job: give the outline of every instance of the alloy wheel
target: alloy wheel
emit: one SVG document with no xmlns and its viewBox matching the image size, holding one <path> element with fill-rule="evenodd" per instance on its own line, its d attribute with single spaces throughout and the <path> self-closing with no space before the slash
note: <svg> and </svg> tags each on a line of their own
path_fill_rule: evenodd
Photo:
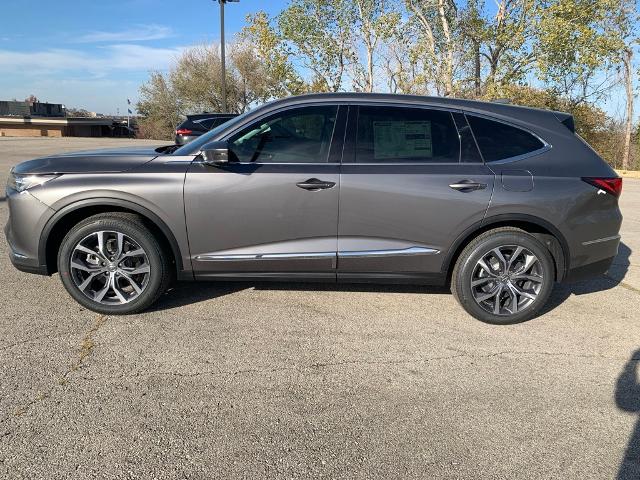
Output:
<svg viewBox="0 0 640 480">
<path fill-rule="evenodd" d="M 479 306 L 491 314 L 506 316 L 515 314 L 527 309 L 534 303 L 540 293 L 543 283 L 543 271 L 541 262 L 529 249 L 518 245 L 505 245 L 494 248 L 482 255 L 474 267 L 471 282 L 471 289 L 474 299 Z"/>
<path fill-rule="evenodd" d="M 70 260 L 70 271 L 72 279 L 75 285 L 85 296 L 94 301 L 106 305 L 115 305 L 128 303 L 139 297 L 148 285 L 150 274 L 150 266 L 147 254 L 144 250 L 134 239 L 118 231 L 97 231 L 83 238 L 74 248 Z"/>
</svg>

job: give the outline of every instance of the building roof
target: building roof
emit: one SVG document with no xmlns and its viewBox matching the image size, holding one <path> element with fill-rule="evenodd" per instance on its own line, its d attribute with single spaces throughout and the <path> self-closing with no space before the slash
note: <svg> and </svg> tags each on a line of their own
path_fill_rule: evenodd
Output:
<svg viewBox="0 0 640 480">
<path fill-rule="evenodd" d="M 66 117 L 62 118 L 56 117 L 35 117 L 37 118 L 21 117 L 5 116 L 0 118 L 0 125 L 25 125 L 44 126 L 48 125 L 55 126 L 65 126 L 82 125 L 111 126 L 115 120 L 109 118 L 77 117 Z"/>
</svg>

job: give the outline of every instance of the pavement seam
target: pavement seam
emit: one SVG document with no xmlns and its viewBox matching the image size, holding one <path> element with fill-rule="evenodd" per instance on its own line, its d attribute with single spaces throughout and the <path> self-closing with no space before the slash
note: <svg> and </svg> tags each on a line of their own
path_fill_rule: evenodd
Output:
<svg viewBox="0 0 640 480">
<path fill-rule="evenodd" d="M 98 316 L 93 325 L 85 334 L 82 340 L 77 357 L 56 383 L 44 392 L 40 392 L 32 399 L 24 405 L 18 408 L 14 412 L 14 416 L 19 417 L 27 413 L 29 409 L 37 403 L 49 398 L 57 386 L 63 386 L 68 382 L 70 375 L 77 371 L 83 366 L 86 359 L 91 353 L 95 346 L 94 336 L 107 320 L 107 315 Z M 1 423 L 8 419 L 4 419 Z"/>
</svg>

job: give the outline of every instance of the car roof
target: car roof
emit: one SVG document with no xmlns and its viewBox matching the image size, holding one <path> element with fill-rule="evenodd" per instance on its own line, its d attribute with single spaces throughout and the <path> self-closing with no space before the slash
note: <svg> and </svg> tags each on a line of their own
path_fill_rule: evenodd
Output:
<svg viewBox="0 0 640 480">
<path fill-rule="evenodd" d="M 453 109 L 458 109 L 481 114 L 485 114 L 539 125 L 547 123 L 551 119 L 562 122 L 571 117 L 569 113 L 510 104 L 503 101 L 493 102 L 447 97 L 427 96 L 404 94 L 349 92 L 348 92 L 338 92 L 334 93 L 319 93 L 305 94 L 272 101 L 263 106 L 276 107 L 308 103 L 382 103 L 414 105 L 420 105 Z"/>
<path fill-rule="evenodd" d="M 233 117 L 237 116 L 237 114 L 231 113 L 208 113 L 204 112 L 206 113 L 190 114 L 186 115 L 187 119 L 191 119 L 191 120 L 195 119 L 216 118 L 222 118 Z"/>
</svg>

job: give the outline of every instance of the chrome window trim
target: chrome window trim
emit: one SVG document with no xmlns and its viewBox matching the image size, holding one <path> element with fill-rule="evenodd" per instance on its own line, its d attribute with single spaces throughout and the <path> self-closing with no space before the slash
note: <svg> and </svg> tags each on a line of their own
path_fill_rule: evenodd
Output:
<svg viewBox="0 0 640 480">
<path fill-rule="evenodd" d="M 292 165 L 296 166 L 307 165 L 311 165 L 315 166 L 324 165 L 332 166 L 334 167 L 340 165 L 339 163 L 335 162 L 324 162 L 320 163 L 310 162 L 253 162 L 229 162 L 224 166 L 239 165 Z M 205 163 L 203 162 L 196 162 L 199 163 Z"/>
<path fill-rule="evenodd" d="M 503 120 L 487 114 L 472 112 L 474 111 L 463 110 L 462 113 L 466 116 L 468 115 L 482 118 L 509 126 L 523 131 L 533 136 L 543 144 L 542 148 L 523 154 L 494 161 L 486 161 L 478 144 L 473 128 L 467 118 L 467 123 L 471 129 L 479 151 L 485 165 L 500 165 L 515 162 L 542 154 L 550 150 L 553 147 L 547 141 L 529 129 L 518 124 Z"/>
<path fill-rule="evenodd" d="M 484 164 L 488 166 L 495 165 L 500 165 L 512 163 L 522 160 L 540 155 L 550 150 L 553 147 L 550 145 L 545 145 L 545 146 L 537 150 L 524 154 L 516 156 L 494 161 L 485 162 Z"/>
<path fill-rule="evenodd" d="M 484 165 L 483 163 L 477 162 L 410 162 L 370 162 L 356 163 L 350 162 L 352 163 L 344 163 L 344 165 L 351 165 L 374 166 L 378 165 L 383 166 L 412 166 L 446 166 L 463 165 L 467 166 L 472 165 Z"/>
</svg>

